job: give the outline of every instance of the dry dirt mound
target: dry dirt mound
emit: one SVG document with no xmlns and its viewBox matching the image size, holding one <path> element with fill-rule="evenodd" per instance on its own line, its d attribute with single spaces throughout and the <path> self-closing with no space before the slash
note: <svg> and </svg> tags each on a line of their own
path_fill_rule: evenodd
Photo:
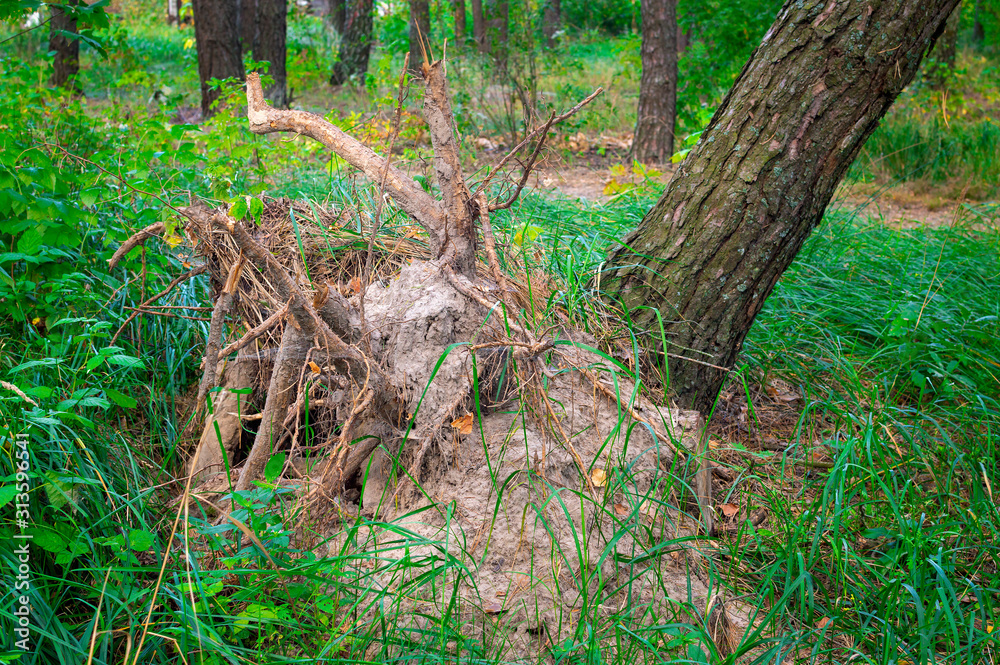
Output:
<svg viewBox="0 0 1000 665">
<path fill-rule="evenodd" d="M 473 347 L 489 344 L 498 333 L 486 310 L 458 291 L 434 262 L 407 265 L 387 286 L 373 285 L 366 294 L 366 315 L 377 356 L 406 387 L 408 408 L 415 414 L 411 438 L 431 449 L 418 462 L 411 481 L 393 473 L 392 450 L 381 450 L 366 479 L 360 510 L 379 522 L 368 527 L 371 542 L 403 541 L 408 558 L 438 559 L 453 569 L 452 586 L 414 585 L 414 578 L 428 573 L 422 566 L 403 576 L 386 561 L 383 586 L 409 590 L 416 609 L 421 603 L 448 604 L 456 591 L 468 621 L 483 623 L 510 654 L 536 653 L 543 643 L 557 643 L 573 635 L 582 607 L 653 621 L 683 617 L 692 607 L 704 608 L 710 591 L 692 567 L 702 565 L 678 554 L 698 525 L 676 508 L 682 489 L 683 462 L 674 453 L 674 445 L 693 450 L 703 423 L 698 413 L 673 411 L 642 401 L 634 410 L 643 423 L 594 386 L 594 376 L 631 401 L 635 386 L 592 349 L 593 340 L 578 332 L 562 331 L 545 366 L 506 355 L 503 369 L 519 386 L 506 392 L 478 372 L 490 362 L 474 358 Z M 474 383 L 486 413 L 476 418 Z M 676 559 L 661 546 L 673 540 Z M 415 631 L 426 621 L 414 613 Z M 651 424 L 670 439 L 653 436 Z"/>
</svg>

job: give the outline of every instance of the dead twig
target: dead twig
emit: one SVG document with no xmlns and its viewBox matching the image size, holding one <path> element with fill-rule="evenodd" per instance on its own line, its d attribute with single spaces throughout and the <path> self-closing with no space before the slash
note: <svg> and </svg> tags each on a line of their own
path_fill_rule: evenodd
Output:
<svg viewBox="0 0 1000 665">
<path fill-rule="evenodd" d="M 549 119 L 543 127 L 535 148 L 530 157 L 528 163 L 524 166 L 522 177 L 511 196 L 503 203 L 492 205 L 488 208 L 493 211 L 507 209 L 516 201 L 527 182 L 529 178 L 535 163 L 545 143 L 547 136 L 547 132 L 556 117 L 553 111 Z"/>
<path fill-rule="evenodd" d="M 280 309 L 273 313 L 259 325 L 253 328 L 238 340 L 229 344 L 219 352 L 219 357 L 224 358 L 240 350 L 267 332 L 284 318 L 288 311 L 288 306 L 286 305 Z"/>
<path fill-rule="evenodd" d="M 335 469 L 339 472 L 333 494 L 338 494 L 343 490 L 344 480 L 354 471 L 345 468 L 344 461 L 348 457 L 350 450 L 349 444 L 351 440 L 350 435 L 355 419 L 370 406 L 374 396 L 374 392 L 369 390 L 364 393 L 363 398 L 354 407 L 343 425 L 339 439 L 324 470 L 322 477 L 322 485 L 329 487 L 332 482 L 331 470 Z M 377 445 L 377 440 L 372 448 Z"/>
<path fill-rule="evenodd" d="M 501 160 L 493 170 L 480 185 L 472 196 L 473 200 L 480 194 L 486 191 L 486 189 L 495 175 L 517 154 L 537 136 L 542 133 L 543 128 L 546 132 L 549 127 L 562 121 L 572 116 L 592 101 L 603 92 L 603 88 L 599 87 L 587 97 L 569 110 L 560 115 L 554 117 L 546 125 L 531 132 Z"/>
<path fill-rule="evenodd" d="M 169 294 L 178 284 L 208 271 L 208 265 L 202 265 L 175 278 L 161 291 L 140 304 L 130 316 L 122 324 L 111 339 L 111 344 L 113 345 L 121 333 L 130 322 L 143 312 L 142 310 L 154 302 Z M 147 312 L 151 314 L 154 312 Z"/>
<path fill-rule="evenodd" d="M 303 111 L 273 109 L 266 104 L 258 73 L 252 72 L 247 75 L 247 86 L 248 120 L 251 131 L 259 135 L 277 132 L 291 132 L 315 139 L 344 159 L 349 164 L 359 169 L 374 182 L 384 181 L 385 191 L 404 211 L 426 227 L 437 228 L 444 224 L 441 212 L 435 201 L 414 180 L 358 141 L 318 115 Z"/>
<path fill-rule="evenodd" d="M 185 315 L 169 312 L 157 311 L 157 309 L 142 308 L 129 306 L 123 308 L 136 314 L 141 314 L 171 318 L 177 318 L 195 321 L 211 321 L 211 317 L 205 317 Z"/>
<path fill-rule="evenodd" d="M 490 220 L 490 207 L 485 193 L 480 193 L 474 200 L 477 207 L 484 241 L 484 248 L 487 255 L 488 263 L 491 273 L 500 290 L 502 295 L 506 295 L 508 291 L 508 284 L 507 279 L 499 263 L 492 226 Z"/>
</svg>

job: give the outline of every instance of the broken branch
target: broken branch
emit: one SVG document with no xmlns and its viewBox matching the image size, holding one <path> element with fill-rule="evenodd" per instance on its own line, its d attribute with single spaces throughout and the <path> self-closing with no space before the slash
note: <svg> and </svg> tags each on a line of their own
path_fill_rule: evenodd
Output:
<svg viewBox="0 0 1000 665">
<path fill-rule="evenodd" d="M 315 139 L 360 170 L 374 182 L 381 182 L 384 174 L 385 191 L 405 211 L 429 230 L 443 227 L 443 219 L 439 206 L 414 180 L 358 141 L 318 115 L 299 110 L 276 110 L 266 104 L 261 86 L 259 74 L 255 72 L 247 74 L 247 87 L 248 119 L 251 132 L 262 135 L 277 132 L 293 132 Z"/>
<path fill-rule="evenodd" d="M 554 112 L 543 127 L 535 148 L 528 162 L 524 167 L 522 177 L 515 190 L 511 196 L 504 203 L 493 205 L 489 207 L 490 211 L 500 210 L 509 208 L 517 199 L 526 184 L 547 137 L 547 132 L 555 118 Z"/>
<path fill-rule="evenodd" d="M 200 384 L 196 403 L 200 409 L 209 391 L 215 387 L 217 380 L 217 371 L 224 323 L 233 302 L 233 296 L 244 262 L 241 255 L 232 265 L 229 273 L 212 314 L 204 359 L 204 370 Z"/>
</svg>

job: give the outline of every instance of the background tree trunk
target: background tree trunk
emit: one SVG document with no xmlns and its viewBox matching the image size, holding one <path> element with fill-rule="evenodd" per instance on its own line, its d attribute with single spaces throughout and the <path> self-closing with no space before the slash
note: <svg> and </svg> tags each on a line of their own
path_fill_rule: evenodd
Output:
<svg viewBox="0 0 1000 665">
<path fill-rule="evenodd" d="M 485 52 L 490 53 L 496 62 L 506 62 L 506 55 L 508 46 L 509 28 L 509 4 L 507 0 L 487 0 L 484 10 L 485 26 Z"/>
<path fill-rule="evenodd" d="M 430 43 L 430 23 L 429 0 L 409 0 L 410 13 L 409 22 L 409 69 L 419 72 L 424 61 L 424 51 L 421 47 L 421 38 L 425 45 Z M 430 54 L 428 53 L 428 61 L 430 61 Z"/>
<path fill-rule="evenodd" d="M 549 0 L 545 5 L 543 16 L 543 31 L 548 48 L 553 48 L 556 46 L 555 35 L 561 28 L 561 9 L 560 0 Z"/>
<path fill-rule="evenodd" d="M 257 15 L 256 20 L 257 28 L 253 52 L 253 60 L 270 62 L 268 73 L 273 79 L 272 85 L 265 89 L 265 95 L 274 107 L 285 108 L 288 104 L 286 57 L 287 20 L 287 0 L 256 0 Z"/>
<path fill-rule="evenodd" d="M 453 0 L 453 7 L 454 29 L 456 45 L 460 47 L 465 44 L 466 34 L 466 11 L 465 0 Z"/>
<path fill-rule="evenodd" d="M 887 0 L 877 3 L 850 1 L 809 0 L 786 4 L 663 195 L 639 225 L 612 254 L 601 284 L 629 310 L 633 323 L 650 333 L 644 342 L 651 347 L 662 347 L 655 309 L 662 315 L 668 352 L 726 368 L 733 366 L 750 326 L 773 287 L 820 219 L 839 181 L 894 100 L 916 74 L 924 54 L 930 49 L 959 0 Z M 705 413 L 711 408 L 727 372 L 684 359 L 670 358 L 670 385 L 683 408 L 691 405 Z"/>
<path fill-rule="evenodd" d="M 353 76 L 364 77 L 367 69 L 373 37 L 373 0 L 352 0 L 345 23 L 343 36 L 339 51 L 339 60 L 334 66 L 330 82 L 335 85 L 341 85 L 345 83 Z"/>
<path fill-rule="evenodd" d="M 942 88 L 947 84 L 948 77 L 954 69 L 957 52 L 957 37 L 961 14 L 961 3 L 959 3 L 947 20 L 944 30 L 938 39 L 931 54 L 933 68 L 928 78 L 935 87 Z"/>
<path fill-rule="evenodd" d="M 981 47 L 985 39 L 985 30 L 980 18 L 981 6 L 981 0 L 976 0 L 974 8 L 974 14 L 972 36 L 972 40 L 977 47 Z"/>
<path fill-rule="evenodd" d="M 331 25 L 338 35 L 343 35 L 345 27 L 346 17 L 346 0 L 330 0 L 329 7 L 328 19 Z"/>
<path fill-rule="evenodd" d="M 240 43 L 239 16 L 239 0 L 193 0 L 193 5 L 199 76 L 201 84 L 203 118 L 213 114 L 212 104 L 219 98 L 219 91 L 210 88 L 209 81 L 214 78 L 223 79 L 232 77 L 243 79 L 245 74 Z"/>
<path fill-rule="evenodd" d="M 633 157 L 640 162 L 650 164 L 660 164 L 668 162 L 673 154 L 677 84 L 677 39 L 676 0 L 642 0 L 642 43 L 641 50 L 642 68 L 636 130 L 633 145 Z"/>
<path fill-rule="evenodd" d="M 486 53 L 487 49 L 485 19 L 482 0 L 471 0 L 473 23 L 473 35 L 479 49 L 482 53 Z"/>
<path fill-rule="evenodd" d="M 179 22 L 179 8 L 180 0 L 167 0 L 167 21 L 168 25 L 177 25 Z"/>
<path fill-rule="evenodd" d="M 76 17 L 65 12 L 60 6 L 50 6 L 51 14 L 49 40 L 49 50 L 55 52 L 51 82 L 53 86 L 64 87 L 80 92 L 76 82 L 76 78 L 79 72 L 79 62 L 80 44 L 78 39 L 68 37 L 61 32 L 78 33 Z M 79 0 L 66 0 L 65 4 L 73 6 L 78 5 Z"/>
<path fill-rule="evenodd" d="M 239 5 L 239 13 L 238 17 L 240 29 L 242 51 L 244 54 L 253 52 L 257 49 L 258 29 L 258 0 L 240 0 Z M 266 0 L 259 0 L 262 2 Z"/>
</svg>

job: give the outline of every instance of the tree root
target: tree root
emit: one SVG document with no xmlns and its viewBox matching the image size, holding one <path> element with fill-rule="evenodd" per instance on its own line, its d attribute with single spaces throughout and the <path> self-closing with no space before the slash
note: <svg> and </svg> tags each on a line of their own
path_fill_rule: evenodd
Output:
<svg viewBox="0 0 1000 665">
<path fill-rule="evenodd" d="M 199 409 L 203 405 L 208 392 L 216 386 L 218 378 L 217 374 L 218 362 L 220 355 L 221 339 L 225 320 L 232 305 L 235 290 L 243 265 L 243 260 L 241 256 L 232 266 L 225 284 L 213 310 L 204 358 L 204 369 L 198 392 L 197 401 Z"/>
<path fill-rule="evenodd" d="M 119 262 L 130 252 L 137 247 L 143 244 L 148 239 L 160 235 L 165 230 L 165 225 L 161 222 L 157 222 L 146 227 L 126 240 L 115 252 L 108 262 L 110 269 L 116 268 Z"/>
<path fill-rule="evenodd" d="M 287 325 L 283 334 L 278 356 L 273 370 L 259 429 L 253 445 L 246 460 L 235 489 L 241 491 L 248 489 L 253 481 L 260 477 L 271 454 L 282 433 L 282 425 L 287 411 L 295 393 L 294 389 L 298 382 L 301 365 L 301 360 L 308 350 L 309 338 L 294 325 Z"/>
</svg>

